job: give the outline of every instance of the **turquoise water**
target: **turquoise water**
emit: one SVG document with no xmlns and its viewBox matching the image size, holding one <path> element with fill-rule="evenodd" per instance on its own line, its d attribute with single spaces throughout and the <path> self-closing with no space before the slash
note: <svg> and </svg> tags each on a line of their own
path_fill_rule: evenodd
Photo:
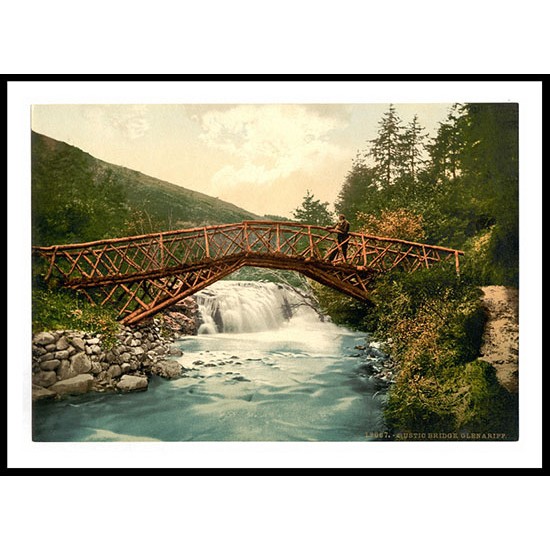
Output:
<svg viewBox="0 0 550 550">
<path fill-rule="evenodd" d="M 184 353 L 177 360 L 188 369 L 184 377 L 174 380 L 151 377 L 147 391 L 131 394 L 89 394 L 55 402 L 36 402 L 33 408 L 33 440 L 39 441 L 365 441 L 367 432 L 384 430 L 382 410 L 386 393 L 366 373 L 365 365 L 369 359 L 355 348 L 366 344 L 367 334 L 347 330 L 328 322 L 321 322 L 313 312 L 305 309 L 288 320 L 282 319 L 278 327 L 259 332 L 202 334 L 177 340 L 176 344 Z"/>
</svg>

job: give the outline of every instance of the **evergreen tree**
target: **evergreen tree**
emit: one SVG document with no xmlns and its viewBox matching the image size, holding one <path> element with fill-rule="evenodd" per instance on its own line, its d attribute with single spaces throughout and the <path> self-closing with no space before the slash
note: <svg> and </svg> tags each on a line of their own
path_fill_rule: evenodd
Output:
<svg viewBox="0 0 550 550">
<path fill-rule="evenodd" d="M 361 211 L 378 211 L 380 207 L 380 194 L 376 182 L 376 173 L 374 169 L 368 166 L 358 157 L 354 162 L 352 168 L 346 177 L 335 203 L 335 208 L 338 213 L 344 214 L 349 221 L 353 224 L 357 221 L 357 213 Z"/>
<path fill-rule="evenodd" d="M 489 260 L 493 267 L 493 284 L 504 284 L 517 285 L 519 276 L 519 144 L 518 140 L 519 120 L 518 104 L 510 103 L 491 104 L 468 104 L 464 111 L 462 130 L 464 145 L 460 159 L 464 189 L 470 193 L 476 231 L 491 228 L 491 237 L 489 247 Z"/>
<path fill-rule="evenodd" d="M 301 205 L 293 213 L 294 217 L 297 222 L 309 225 L 314 225 L 325 226 L 333 223 L 332 215 L 328 209 L 329 203 L 315 199 L 313 194 L 308 189 Z"/>
<path fill-rule="evenodd" d="M 403 148 L 402 144 L 403 124 L 394 107 L 391 103 L 389 109 L 383 116 L 379 124 L 378 136 L 374 139 L 370 140 L 371 146 L 368 154 L 374 160 L 378 184 L 381 189 L 387 188 L 394 184 L 396 180 L 403 172 Z"/>
<path fill-rule="evenodd" d="M 464 123 L 462 116 L 464 107 L 456 103 L 451 109 L 445 121 L 440 123 L 436 137 L 431 140 L 427 147 L 430 156 L 429 167 L 431 174 L 435 181 L 442 182 L 456 179 L 459 174 L 459 161 L 463 145 L 462 127 Z"/>
<path fill-rule="evenodd" d="M 412 121 L 407 126 L 402 135 L 400 140 L 402 159 L 401 172 L 401 176 L 407 179 L 413 184 L 418 181 L 418 174 L 425 164 L 424 155 L 424 141 L 427 136 L 425 129 L 419 124 L 417 115 L 415 115 Z"/>
</svg>

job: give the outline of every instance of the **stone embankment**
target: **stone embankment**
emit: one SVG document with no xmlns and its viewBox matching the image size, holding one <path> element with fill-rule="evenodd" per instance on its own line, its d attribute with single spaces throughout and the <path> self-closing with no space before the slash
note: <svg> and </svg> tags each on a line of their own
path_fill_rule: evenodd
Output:
<svg viewBox="0 0 550 550">
<path fill-rule="evenodd" d="M 154 374 L 168 378 L 179 376 L 182 366 L 171 357 L 181 355 L 181 351 L 173 345 L 174 339 L 186 334 L 196 334 L 199 323 L 197 307 L 193 299 L 187 298 L 166 313 L 139 327 L 122 327 L 114 343 L 107 344 L 103 335 L 70 330 L 45 331 L 33 335 L 32 350 L 32 400 L 85 393 L 89 391 L 114 391 L 125 392 L 146 390 L 148 386 L 148 375 Z"/>
</svg>

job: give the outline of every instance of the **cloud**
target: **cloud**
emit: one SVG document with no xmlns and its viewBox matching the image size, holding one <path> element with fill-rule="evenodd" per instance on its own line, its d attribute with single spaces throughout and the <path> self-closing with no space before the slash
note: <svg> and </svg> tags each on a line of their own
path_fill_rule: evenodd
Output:
<svg viewBox="0 0 550 550">
<path fill-rule="evenodd" d="M 148 131 L 150 127 L 147 116 L 147 105 L 95 105 L 93 106 L 84 106 L 84 116 L 98 127 L 103 129 L 103 131 L 108 130 L 119 136 L 129 140 L 134 140 L 143 137 Z"/>
<path fill-rule="evenodd" d="M 342 121 L 299 105 L 238 105 L 225 110 L 211 110 L 203 114 L 201 118 L 202 132 L 199 137 L 209 146 L 215 148 L 229 156 L 229 163 L 214 174 L 212 182 L 216 188 L 232 187 L 244 183 L 266 185 L 299 172 L 313 173 L 325 160 L 349 154 L 330 141 L 330 132 L 342 127 Z"/>
</svg>

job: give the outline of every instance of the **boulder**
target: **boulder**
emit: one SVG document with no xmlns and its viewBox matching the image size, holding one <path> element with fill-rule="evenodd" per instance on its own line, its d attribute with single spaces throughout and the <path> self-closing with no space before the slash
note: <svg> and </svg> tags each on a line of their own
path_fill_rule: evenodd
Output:
<svg viewBox="0 0 550 550">
<path fill-rule="evenodd" d="M 49 332 L 40 332 L 35 335 L 33 339 L 33 343 L 39 345 L 47 345 L 53 343 L 55 340 L 55 336 Z"/>
<path fill-rule="evenodd" d="M 102 371 L 102 367 L 101 363 L 92 361 L 92 366 L 91 371 L 93 374 L 97 374 L 101 372 Z"/>
<path fill-rule="evenodd" d="M 120 376 L 122 374 L 122 370 L 120 366 L 118 365 L 111 365 L 108 370 L 107 373 L 111 378 L 115 378 Z"/>
<path fill-rule="evenodd" d="M 50 389 L 59 395 L 80 394 L 85 393 L 91 389 L 93 378 L 92 374 L 80 374 L 72 378 L 60 381 L 52 385 Z"/>
<path fill-rule="evenodd" d="M 55 352 L 55 355 L 54 355 L 56 359 L 68 359 L 70 355 L 69 349 L 65 349 L 60 351 Z"/>
<path fill-rule="evenodd" d="M 182 356 L 183 354 L 182 350 L 175 346 L 170 346 L 168 353 L 172 356 Z"/>
<path fill-rule="evenodd" d="M 69 343 L 66 337 L 64 336 L 63 336 L 57 341 L 56 346 L 56 350 L 60 351 L 65 350 L 69 347 Z"/>
<path fill-rule="evenodd" d="M 32 349 L 33 356 L 37 356 L 38 357 L 43 355 L 47 353 L 45 349 L 41 346 L 34 345 L 33 344 Z"/>
<path fill-rule="evenodd" d="M 125 362 L 121 364 L 121 367 L 122 373 L 125 373 L 131 370 L 131 364 L 127 362 Z"/>
<path fill-rule="evenodd" d="M 85 351 L 85 342 L 82 338 L 78 337 L 73 337 L 71 341 L 72 345 L 79 351 Z"/>
<path fill-rule="evenodd" d="M 76 376 L 76 374 L 70 367 L 70 361 L 68 360 L 61 360 L 61 365 L 57 371 L 57 375 L 59 380 L 63 380 L 71 378 L 75 376 Z"/>
<path fill-rule="evenodd" d="M 43 387 L 35 385 L 33 385 L 32 390 L 32 400 L 35 401 L 40 399 L 51 398 L 55 397 L 56 393 Z"/>
<path fill-rule="evenodd" d="M 152 369 L 153 374 L 155 374 L 164 378 L 172 379 L 180 376 L 182 369 L 182 365 L 175 361 L 167 360 L 163 360 L 156 363 Z"/>
<path fill-rule="evenodd" d="M 114 363 L 117 359 L 118 355 L 117 355 L 111 350 L 106 353 L 104 358 L 105 362 L 110 363 Z"/>
<path fill-rule="evenodd" d="M 57 382 L 57 374 L 53 371 L 41 371 L 32 375 L 32 381 L 33 385 L 45 387 L 49 387 L 53 385 Z"/>
<path fill-rule="evenodd" d="M 155 353 L 157 356 L 161 356 L 166 354 L 168 352 L 168 348 L 162 345 L 158 345 L 151 349 L 151 352 Z"/>
<path fill-rule="evenodd" d="M 131 375 L 123 375 L 121 379 L 116 386 L 116 388 L 124 392 L 139 391 L 147 390 L 148 384 L 147 378 Z"/>
<path fill-rule="evenodd" d="M 59 367 L 61 365 L 61 361 L 58 359 L 53 359 L 41 362 L 40 363 L 40 368 L 43 370 L 48 371 L 52 371 Z"/>
<path fill-rule="evenodd" d="M 81 352 L 74 355 L 71 359 L 71 368 L 76 374 L 80 374 L 87 373 L 91 370 L 92 366 L 92 362 L 85 352 Z"/>
</svg>

